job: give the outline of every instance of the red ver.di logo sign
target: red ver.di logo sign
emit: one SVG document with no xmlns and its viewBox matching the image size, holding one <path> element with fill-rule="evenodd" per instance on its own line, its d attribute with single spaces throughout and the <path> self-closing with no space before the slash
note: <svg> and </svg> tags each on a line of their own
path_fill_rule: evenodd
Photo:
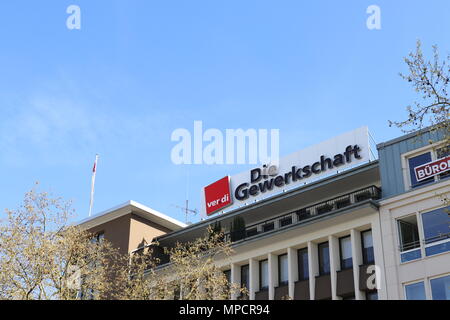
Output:
<svg viewBox="0 0 450 320">
<path fill-rule="evenodd" d="M 204 188 L 205 201 L 206 213 L 208 216 L 219 210 L 224 208 L 232 203 L 231 195 L 230 190 L 230 181 L 229 176 L 227 176 L 209 185 Z"/>
</svg>

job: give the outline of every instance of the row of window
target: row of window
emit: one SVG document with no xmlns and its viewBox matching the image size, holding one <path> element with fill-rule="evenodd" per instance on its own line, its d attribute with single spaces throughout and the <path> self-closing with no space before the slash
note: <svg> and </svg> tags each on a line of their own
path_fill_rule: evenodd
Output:
<svg viewBox="0 0 450 320">
<path fill-rule="evenodd" d="M 401 263 L 406 262 L 422 258 L 422 246 L 426 256 L 429 256 L 445 252 L 450 251 L 450 232 L 449 228 L 450 224 L 450 218 L 449 213 L 450 207 L 447 207 L 420 214 L 421 223 L 423 232 L 423 240 L 420 236 L 417 215 L 411 215 L 397 220 L 400 245 L 400 253 Z"/>
<path fill-rule="evenodd" d="M 352 249 L 350 236 L 339 238 L 340 250 L 340 255 L 341 269 L 348 269 L 353 267 Z M 370 264 L 374 263 L 374 255 L 372 235 L 371 229 L 361 232 L 363 264 Z M 319 275 L 326 275 L 330 273 L 330 254 L 328 241 L 318 244 Z M 298 281 L 309 280 L 309 267 L 308 248 L 297 249 L 298 273 Z M 280 286 L 288 284 L 288 258 L 287 254 L 278 255 L 278 281 Z M 267 290 L 269 286 L 269 270 L 268 259 L 259 261 L 259 284 L 260 290 Z M 249 264 L 241 266 L 241 286 L 249 289 L 249 281 L 250 277 L 249 268 Z M 231 280 L 231 273 L 229 269 L 225 273 L 229 281 Z"/>
<path fill-rule="evenodd" d="M 346 236 L 339 239 L 340 257 L 341 270 L 353 268 L 353 264 L 351 238 L 350 236 Z M 363 264 L 370 264 L 374 262 L 374 257 L 373 244 L 372 233 L 370 229 L 361 233 Z M 330 273 L 330 262 L 329 245 L 327 241 L 318 245 L 319 261 L 319 275 L 324 275 Z"/>
<path fill-rule="evenodd" d="M 431 299 L 436 300 L 450 300 L 450 275 L 446 276 L 432 279 L 429 280 L 431 291 Z M 410 284 L 404 285 L 405 292 L 405 296 L 406 300 L 427 300 L 426 296 L 425 285 L 424 281 L 421 281 Z"/>
</svg>

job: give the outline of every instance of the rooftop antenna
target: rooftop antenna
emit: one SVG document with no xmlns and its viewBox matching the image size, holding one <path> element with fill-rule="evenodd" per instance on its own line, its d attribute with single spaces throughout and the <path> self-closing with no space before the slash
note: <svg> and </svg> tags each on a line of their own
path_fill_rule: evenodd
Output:
<svg viewBox="0 0 450 320">
<path fill-rule="evenodd" d="M 191 223 L 188 220 L 188 215 L 191 214 L 195 215 L 198 213 L 197 210 L 198 209 L 189 209 L 189 171 L 187 171 L 187 176 L 186 191 L 186 195 L 185 206 L 183 207 L 184 206 L 172 205 L 182 210 L 185 214 L 185 223 L 187 224 Z"/>
<path fill-rule="evenodd" d="M 185 222 L 186 224 L 190 224 L 190 222 L 188 220 L 188 215 L 191 214 L 196 215 L 198 213 L 197 210 L 198 209 L 189 209 L 188 205 L 188 201 L 186 198 L 185 207 L 176 205 L 172 205 L 182 210 L 185 214 Z"/>
</svg>

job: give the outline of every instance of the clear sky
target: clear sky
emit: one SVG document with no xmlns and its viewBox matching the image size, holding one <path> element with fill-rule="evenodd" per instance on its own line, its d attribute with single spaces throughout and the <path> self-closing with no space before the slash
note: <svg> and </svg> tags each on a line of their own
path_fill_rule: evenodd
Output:
<svg viewBox="0 0 450 320">
<path fill-rule="evenodd" d="M 189 170 L 189 198 L 193 207 L 200 209 L 200 188 L 224 176 L 247 170 L 250 166 L 210 165 L 173 165 L 169 154 L 175 143 L 170 140 L 171 132 L 179 127 L 193 131 L 194 120 L 202 120 L 205 128 L 280 129 L 280 154 L 284 155 L 367 124 L 378 143 L 399 136 L 402 132 L 387 125 L 389 119 L 396 120 L 405 118 L 405 106 L 416 99 L 414 91 L 397 74 L 406 70 L 402 58 L 415 48 L 416 39 L 421 39 L 426 53 L 436 43 L 443 55 L 450 52 L 450 0 L 417 1 L 413 0 L 280 1 L 268 0 L 196 0 L 192 1 L 116 0 L 16 0 L 0 1 L 0 208 L 16 208 L 25 194 L 39 180 L 42 188 L 72 201 L 80 220 L 88 215 L 91 172 L 95 154 L 100 153 L 97 175 L 94 212 L 99 212 L 131 199 L 184 221 L 184 214 L 173 205 L 183 205 L 186 197 L 187 175 Z M 72 4 L 81 7 L 81 30 L 70 30 L 66 27 L 67 7 Z M 366 27 L 367 7 L 374 4 L 381 8 L 381 30 L 370 30 Z"/>
</svg>

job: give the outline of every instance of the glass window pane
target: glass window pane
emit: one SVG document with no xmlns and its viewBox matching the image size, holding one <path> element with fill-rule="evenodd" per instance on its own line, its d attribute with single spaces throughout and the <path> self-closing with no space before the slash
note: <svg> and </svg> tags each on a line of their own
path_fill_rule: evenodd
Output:
<svg viewBox="0 0 450 320">
<path fill-rule="evenodd" d="M 309 279 L 309 274 L 308 255 L 308 250 L 309 249 L 305 248 L 304 249 L 300 249 L 298 252 L 298 262 L 299 276 L 299 280 L 304 280 Z"/>
<path fill-rule="evenodd" d="M 429 256 L 441 253 L 450 251 L 450 241 L 447 241 L 443 243 L 437 243 L 439 244 L 429 246 L 425 248 L 426 257 L 427 256 Z"/>
<path fill-rule="evenodd" d="M 398 220 L 399 233 L 401 252 L 414 249 L 420 247 L 420 244 L 416 216 L 411 216 Z"/>
<path fill-rule="evenodd" d="M 433 300 L 450 300 L 450 275 L 447 276 L 435 279 L 430 280 L 432 295 Z"/>
<path fill-rule="evenodd" d="M 420 165 L 422 165 L 431 161 L 431 152 L 427 152 L 418 156 L 408 159 L 410 172 L 411 184 L 412 188 L 429 183 L 434 181 L 434 177 L 429 178 L 419 182 L 416 179 L 415 175 L 414 168 Z"/>
<path fill-rule="evenodd" d="M 283 254 L 285 255 L 281 255 L 278 257 L 279 261 L 279 282 L 280 284 L 287 283 L 288 281 L 288 258 L 287 254 Z"/>
<path fill-rule="evenodd" d="M 409 251 L 401 254 L 401 261 L 402 263 L 418 259 L 422 258 L 421 257 L 421 251 L 420 249 L 416 249 L 416 250 Z"/>
<path fill-rule="evenodd" d="M 225 273 L 224 274 L 229 284 L 230 282 L 231 284 L 231 270 L 227 270 L 223 272 Z"/>
<path fill-rule="evenodd" d="M 369 264 L 374 262 L 374 254 L 373 243 L 372 232 L 373 231 L 369 230 L 368 231 L 362 232 L 361 237 L 362 235 L 363 251 L 363 263 L 365 264 Z"/>
<path fill-rule="evenodd" d="M 245 265 L 241 267 L 241 286 L 244 287 L 249 288 L 249 265 Z"/>
<path fill-rule="evenodd" d="M 362 233 L 363 243 L 364 248 L 374 247 L 373 246 L 372 232 L 373 231 L 369 230 Z"/>
<path fill-rule="evenodd" d="M 329 250 L 328 241 L 324 243 L 318 245 L 319 253 L 319 271 L 320 275 L 329 274 L 330 272 L 330 263 Z"/>
<path fill-rule="evenodd" d="M 268 261 L 266 260 L 262 261 L 260 261 L 260 289 L 264 289 L 268 288 L 269 283 L 268 278 Z"/>
<path fill-rule="evenodd" d="M 352 254 L 351 239 L 350 237 L 340 238 L 340 250 L 341 258 L 341 268 L 344 269 L 351 268 L 352 266 Z"/>
<path fill-rule="evenodd" d="M 424 231 L 425 241 L 426 244 L 442 240 L 449 238 L 450 232 L 449 225 L 450 227 L 450 218 L 448 210 L 450 210 L 450 206 L 446 208 L 442 208 L 426 213 L 422 213 L 422 218 Z"/>
<path fill-rule="evenodd" d="M 437 155 L 437 159 L 441 159 L 445 157 L 450 155 L 450 146 L 448 146 L 436 150 Z M 442 179 L 449 177 L 450 177 L 450 171 L 448 171 L 443 173 L 442 173 L 438 176 Z"/>
<path fill-rule="evenodd" d="M 426 300 L 424 284 L 423 282 L 419 282 L 414 284 L 406 285 L 405 288 L 406 300 Z"/>
</svg>

